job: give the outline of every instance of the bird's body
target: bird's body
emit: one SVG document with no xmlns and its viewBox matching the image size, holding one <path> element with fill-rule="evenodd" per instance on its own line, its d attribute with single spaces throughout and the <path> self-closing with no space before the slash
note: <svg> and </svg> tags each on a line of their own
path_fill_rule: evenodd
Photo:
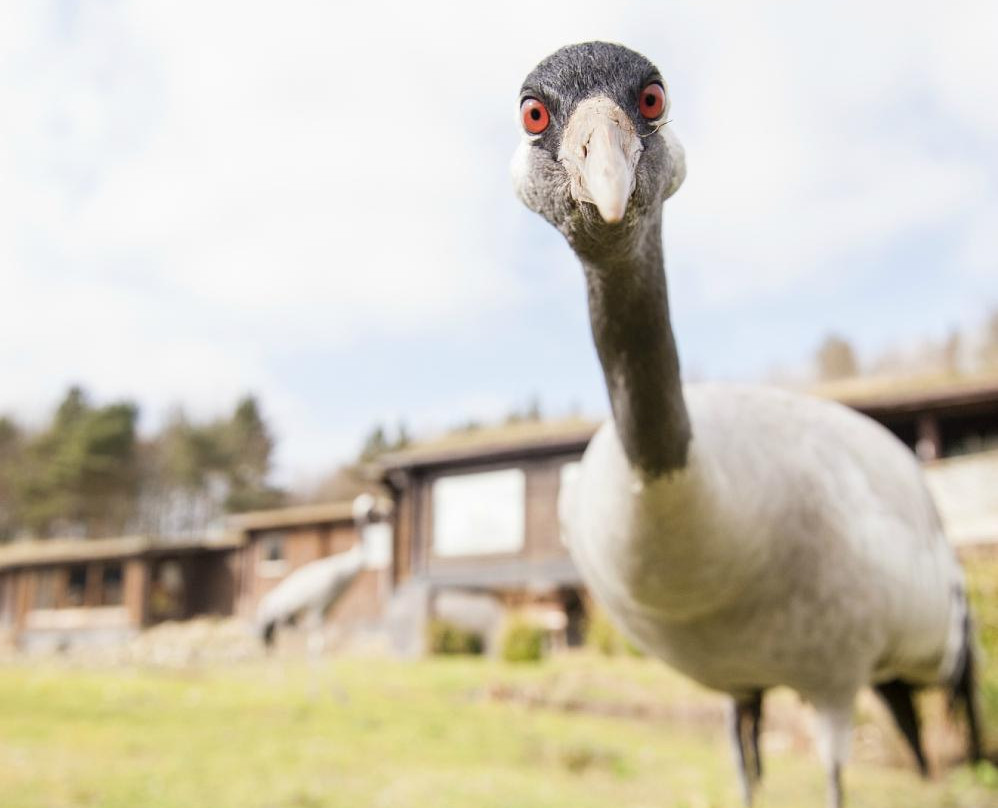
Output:
<svg viewBox="0 0 998 808">
<path fill-rule="evenodd" d="M 328 611 L 347 591 L 363 569 L 364 559 L 360 544 L 344 552 L 308 563 L 290 574 L 262 598 L 257 610 L 257 622 L 265 636 L 272 633 L 278 625 L 289 622 L 303 616 L 311 629 L 318 631 Z"/>
<path fill-rule="evenodd" d="M 854 696 L 864 685 L 873 685 L 887 703 L 925 771 L 912 692 L 922 685 L 947 684 L 967 706 L 972 754 L 980 754 L 973 694 L 973 655 L 962 577 L 912 453 L 878 424 L 835 403 L 759 387 L 716 385 L 683 386 L 670 319 L 662 243 L 662 203 L 680 187 L 686 175 L 685 152 L 668 126 L 669 102 L 661 74 L 646 58 L 619 45 L 595 42 L 565 47 L 543 61 L 528 76 L 520 92 L 524 135 L 513 161 L 514 185 L 522 201 L 561 231 L 583 265 L 593 336 L 610 399 L 612 418 L 591 441 L 575 483 L 566 489 L 559 507 L 568 542 L 585 581 L 621 627 L 635 642 L 698 681 L 733 696 L 734 733 L 746 803 L 759 776 L 758 735 L 763 693 L 771 686 L 788 684 L 817 707 L 819 747 L 829 776 L 829 805 L 841 806 L 841 770 L 848 754 Z"/>
<path fill-rule="evenodd" d="M 370 495 L 362 494 L 353 502 L 354 522 L 360 535 L 359 541 L 346 551 L 310 562 L 292 572 L 262 598 L 257 608 L 256 623 L 261 636 L 267 645 L 273 644 L 278 626 L 294 623 L 302 617 L 309 631 L 308 647 L 314 656 L 324 648 L 323 624 L 327 615 L 343 597 L 363 571 L 370 565 L 372 549 L 365 535 L 365 526 L 382 515 L 378 514 L 379 503 Z"/>
<path fill-rule="evenodd" d="M 563 493 L 562 511 L 572 555 L 595 594 L 635 642 L 704 685 L 738 696 L 777 685 L 789 685 L 813 702 L 839 705 L 867 683 L 901 678 L 913 684 L 939 684 L 952 677 L 965 639 L 962 577 L 911 452 L 878 424 L 837 404 L 767 388 L 708 384 L 685 388 L 693 435 L 686 468 L 650 481 L 630 467 L 611 421 L 592 440 L 575 483 Z"/>
</svg>

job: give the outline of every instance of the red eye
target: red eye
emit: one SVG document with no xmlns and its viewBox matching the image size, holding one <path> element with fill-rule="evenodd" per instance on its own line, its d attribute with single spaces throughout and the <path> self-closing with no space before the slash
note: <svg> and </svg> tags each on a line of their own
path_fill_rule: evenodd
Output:
<svg viewBox="0 0 998 808">
<path fill-rule="evenodd" d="M 540 134 L 548 127 L 550 119 L 549 114 L 543 103 L 536 99 L 532 98 L 526 98 L 521 105 L 521 117 L 523 125 L 526 131 L 531 134 Z"/>
<path fill-rule="evenodd" d="M 663 114 L 665 107 L 665 91 L 661 84 L 656 82 L 648 84 L 641 92 L 639 99 L 639 108 L 641 113 L 644 118 L 651 120 L 657 119 Z"/>
</svg>

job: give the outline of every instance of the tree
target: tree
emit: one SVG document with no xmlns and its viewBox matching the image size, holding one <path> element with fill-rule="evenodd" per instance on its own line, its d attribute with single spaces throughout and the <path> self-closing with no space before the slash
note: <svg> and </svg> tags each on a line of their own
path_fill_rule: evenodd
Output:
<svg viewBox="0 0 998 808">
<path fill-rule="evenodd" d="M 298 501 L 311 503 L 334 502 L 352 500 L 362 493 L 376 494 L 379 490 L 378 484 L 371 479 L 358 464 L 345 464 L 322 477 L 315 483 L 304 488 L 297 497 Z"/>
<path fill-rule="evenodd" d="M 224 471 L 228 479 L 229 489 L 225 505 L 230 513 L 277 506 L 283 501 L 283 492 L 268 485 L 267 478 L 270 472 L 274 441 L 260 411 L 256 398 L 252 396 L 246 396 L 238 402 L 234 412 L 229 420 L 217 425 L 219 446 L 224 462 Z"/>
<path fill-rule="evenodd" d="M 226 514 L 277 506 L 283 503 L 286 494 L 268 483 L 274 441 L 255 398 L 247 395 L 238 402 L 231 416 L 195 424 L 179 407 L 173 412 L 159 435 L 148 442 L 143 454 L 144 477 L 140 520 L 143 531 L 154 534 L 193 535 L 202 533 Z"/>
<path fill-rule="evenodd" d="M 371 428 L 364 440 L 357 460 L 362 463 L 368 463 L 372 462 L 382 455 L 403 449 L 411 444 L 411 437 L 404 422 L 399 422 L 396 428 L 394 437 L 390 437 L 384 425 L 378 424 Z"/>
<path fill-rule="evenodd" d="M 342 464 L 320 478 L 315 483 L 300 485 L 294 497 L 298 502 L 327 502 L 351 500 L 363 493 L 377 494 L 382 490 L 369 467 L 385 454 L 403 449 L 411 444 L 412 438 L 404 422 L 398 422 L 393 434 L 382 424 L 374 424 L 364 438 L 357 456 L 353 462 Z"/>
<path fill-rule="evenodd" d="M 138 505 L 138 525 L 141 532 L 152 535 L 180 536 L 201 534 L 222 512 L 221 498 L 225 496 L 220 480 L 221 455 L 212 429 L 190 421 L 183 409 L 178 407 L 171 412 L 159 433 L 143 443 L 140 453 L 140 470 L 141 488 Z"/>
<path fill-rule="evenodd" d="M 20 520 L 29 531 L 39 536 L 49 535 L 55 530 L 92 535 L 109 535 L 121 532 L 131 516 L 137 482 L 135 464 L 137 409 L 131 402 L 119 402 L 96 408 L 91 405 L 81 388 L 72 386 L 58 407 L 48 428 L 28 439 L 23 452 L 22 467 L 15 476 L 13 486 Z"/>
<path fill-rule="evenodd" d="M 138 408 L 125 400 L 96 407 L 80 385 L 69 388 L 43 429 L 26 434 L 11 419 L 0 417 L 0 541 L 24 532 L 41 538 L 53 535 L 105 536 L 137 531 L 150 535 L 200 535 L 227 512 L 275 506 L 283 502 L 284 493 L 268 483 L 274 442 L 256 399 L 248 395 L 239 401 L 230 416 L 203 422 L 191 421 L 180 407 L 174 410 L 158 434 L 144 439 L 137 434 Z"/>
<path fill-rule="evenodd" d="M 816 353 L 816 360 L 819 378 L 824 381 L 830 381 L 853 377 L 858 374 L 858 363 L 853 349 L 850 343 L 845 339 L 833 334 L 826 337 Z"/>
<path fill-rule="evenodd" d="M 22 447 L 22 437 L 21 430 L 13 419 L 0 415 L 0 542 L 13 538 L 17 530 L 14 490 L 14 481 L 19 462 L 19 457 Z"/>
</svg>

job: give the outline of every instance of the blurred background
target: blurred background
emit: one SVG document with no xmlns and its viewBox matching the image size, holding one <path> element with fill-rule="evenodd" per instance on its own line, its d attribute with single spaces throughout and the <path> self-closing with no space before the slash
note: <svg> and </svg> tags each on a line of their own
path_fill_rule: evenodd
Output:
<svg viewBox="0 0 998 808">
<path fill-rule="evenodd" d="M 207 731 L 194 742 L 167 715 L 180 699 L 201 729 L 264 703 L 270 717 L 241 730 L 257 772 L 276 772 L 247 791 L 219 791 L 219 805 L 431 804 L 561 804 L 657 805 L 655 769 L 687 771 L 665 805 L 721 805 L 733 798 L 699 754 L 719 742 L 722 713 L 712 698 L 633 655 L 589 603 L 558 535 L 555 494 L 609 406 L 590 336 L 581 271 L 561 235 L 513 198 L 508 163 L 519 138 L 518 87 L 532 66 L 561 45 L 595 38 L 623 42 L 656 62 L 670 86 L 672 126 L 687 150 L 688 180 L 667 206 L 665 236 L 672 311 L 686 379 L 772 382 L 837 398 L 878 419 L 918 453 L 976 586 L 984 643 L 998 644 L 998 205 L 998 8 L 982 2 L 800 4 L 703 2 L 401 3 L 59 2 L 6 3 L 0 11 L 0 630 L 13 661 L 0 672 L 0 707 L 10 706 L 0 786 L 24 805 L 133 804 L 144 774 L 192 779 L 196 790 L 165 788 L 162 805 L 203 803 L 203 784 L 232 776 L 235 758 L 194 776 L 180 749 L 227 742 Z M 263 600 L 300 568 L 347 550 L 370 534 L 381 558 L 321 620 L 282 646 L 294 657 L 318 630 L 326 650 L 359 644 L 415 658 L 436 650 L 547 658 L 542 668 L 397 668 L 385 661 L 373 694 L 362 660 L 319 669 L 267 667 L 250 627 Z M 875 712 L 861 730 L 859 781 L 909 794 L 908 805 L 998 805 L 995 770 L 951 775 L 921 791 L 886 723 Z M 496 755 L 463 763 L 481 779 L 451 788 L 427 760 L 373 725 L 419 702 L 404 731 L 417 736 L 429 724 L 448 751 L 475 737 Z M 26 760 L 65 737 L 88 737 L 103 720 L 109 750 L 137 749 L 134 782 L 88 778 L 71 752 L 43 776 Z M 79 689 L 66 690 L 62 671 L 24 660 L 80 647 L 100 661 L 154 667 L 139 680 L 76 677 Z M 789 784 L 770 804 L 798 804 L 810 774 L 790 703 L 769 739 Z M 413 767 L 397 791 L 374 796 L 369 756 L 338 770 L 322 756 L 387 748 Z M 249 659 L 252 664 L 187 686 L 156 668 Z M 270 731 L 301 720 L 308 743 L 273 752 Z M 68 699 L 58 716 L 83 710 L 74 730 L 37 719 L 58 692 Z M 676 720 L 697 739 L 689 747 L 650 738 Z M 147 748 L 126 725 L 135 714 L 164 731 Z M 450 726 L 430 708 L 450 709 L 454 691 L 475 706 Z M 939 707 L 936 759 L 956 754 Z M 537 708 L 507 749 L 509 715 Z M 986 680 L 992 726 L 998 719 L 998 679 Z M 366 491 L 377 504 L 358 521 L 352 500 Z M 320 771 L 332 766 L 349 786 L 338 796 Z M 323 735 L 340 720 L 359 746 Z M 298 772 L 294 789 L 276 773 L 283 764 Z M 326 674 L 354 698 L 331 697 Z M 491 803 L 499 776 L 514 784 Z M 284 617 L 298 619 L 313 607 L 301 602 Z M 555 652 L 588 645 L 578 660 Z M 448 477 L 480 472 L 469 486 Z"/>
</svg>

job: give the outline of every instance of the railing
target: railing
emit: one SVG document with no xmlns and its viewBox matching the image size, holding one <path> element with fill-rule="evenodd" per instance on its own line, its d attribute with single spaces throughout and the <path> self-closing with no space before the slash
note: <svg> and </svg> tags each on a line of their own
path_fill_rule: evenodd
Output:
<svg viewBox="0 0 998 808">
<path fill-rule="evenodd" d="M 998 450 L 974 454 L 948 458 L 931 462 L 925 466 L 928 483 L 939 509 L 950 541 L 956 545 L 998 543 Z"/>
</svg>

